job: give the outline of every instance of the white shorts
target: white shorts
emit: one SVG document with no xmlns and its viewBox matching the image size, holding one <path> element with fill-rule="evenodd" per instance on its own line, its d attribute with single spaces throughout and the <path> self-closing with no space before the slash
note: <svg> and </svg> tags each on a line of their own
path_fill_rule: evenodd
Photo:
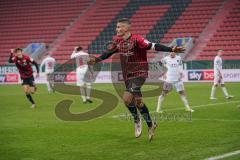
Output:
<svg viewBox="0 0 240 160">
<path fill-rule="evenodd" d="M 81 68 L 77 68 L 76 75 L 76 82 L 77 86 L 81 86 L 85 84 L 86 83 L 92 83 L 92 79 L 93 79 L 89 70 L 88 71 L 88 67 L 85 67 Z"/>
<path fill-rule="evenodd" d="M 52 81 L 53 83 L 54 79 L 54 74 L 50 73 L 47 73 L 46 76 L 46 80 L 47 82 L 51 82 Z"/>
<path fill-rule="evenodd" d="M 184 86 L 183 81 L 177 81 L 175 82 L 164 82 L 163 86 L 163 90 L 170 91 L 171 91 L 173 87 L 175 88 L 177 92 L 183 91 L 184 90 Z"/>
<path fill-rule="evenodd" d="M 220 84 L 224 84 L 224 81 L 222 77 L 221 79 L 219 75 L 218 75 L 214 75 L 214 85 Z"/>
</svg>

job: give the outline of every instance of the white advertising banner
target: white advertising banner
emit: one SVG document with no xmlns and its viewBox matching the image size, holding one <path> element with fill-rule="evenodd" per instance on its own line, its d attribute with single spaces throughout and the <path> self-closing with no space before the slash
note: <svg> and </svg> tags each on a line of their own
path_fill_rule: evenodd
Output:
<svg viewBox="0 0 240 160">
<path fill-rule="evenodd" d="M 214 78 L 214 74 L 213 70 L 185 70 L 184 73 L 184 81 L 187 82 L 212 82 Z M 225 82 L 240 82 L 240 69 L 224 69 L 223 72 L 223 78 Z"/>
<path fill-rule="evenodd" d="M 214 78 L 214 75 L 213 70 L 185 70 L 184 72 L 184 76 L 183 81 L 186 82 L 212 82 Z M 123 80 L 121 72 L 117 72 L 101 71 L 96 75 L 94 83 L 113 83 L 111 82 L 117 83 Z M 223 70 L 223 77 L 225 82 L 240 82 L 240 69 L 227 69 Z M 17 84 L 21 83 L 21 79 L 19 75 L 20 74 L 12 73 L 6 73 L 4 74 L 0 74 L 0 84 Z M 61 74 L 66 76 L 61 77 L 63 76 L 60 75 L 56 76 L 57 77 L 61 76 L 60 79 L 64 78 L 66 83 L 75 83 L 76 81 L 76 73 L 74 72 L 73 72 L 66 73 Z M 149 75 L 149 79 L 148 77 L 147 82 L 159 82 L 160 73 L 156 72 L 150 72 Z M 41 73 L 39 78 L 35 78 L 35 82 L 38 83 L 46 83 L 46 75 L 43 73 Z"/>
</svg>

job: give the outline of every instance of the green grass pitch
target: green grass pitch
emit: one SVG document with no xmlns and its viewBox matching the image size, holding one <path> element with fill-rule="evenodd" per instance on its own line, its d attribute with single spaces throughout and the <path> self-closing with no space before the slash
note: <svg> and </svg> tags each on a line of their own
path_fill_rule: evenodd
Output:
<svg viewBox="0 0 240 160">
<path fill-rule="evenodd" d="M 37 104 L 37 109 L 31 109 L 30 105 L 22 91 L 21 85 L 0 85 L 0 159 L 3 160 L 104 160 L 144 160 L 148 159 L 155 160 L 193 160 L 202 159 L 238 150 L 240 149 L 240 87 L 239 83 L 227 83 L 227 90 L 236 97 L 230 100 L 225 99 L 220 89 L 217 90 L 217 100 L 213 101 L 209 100 L 211 85 L 210 83 L 187 83 L 185 86 L 189 102 L 195 111 L 192 115 L 191 120 L 159 120 L 155 138 L 150 144 L 147 139 L 147 128 L 144 122 L 143 133 L 141 137 L 137 139 L 134 136 L 134 129 L 133 122 L 116 117 L 127 112 L 122 102 L 111 112 L 101 117 L 85 122 L 75 122 L 63 121 L 57 118 L 55 114 L 55 105 L 60 101 L 64 99 L 70 99 L 74 101 L 70 109 L 73 112 L 84 112 L 92 109 L 102 102 L 98 99 L 93 99 L 94 104 L 82 104 L 80 96 L 74 95 L 67 95 L 58 93 L 48 94 L 45 85 L 38 85 L 38 92 L 32 96 Z M 166 114 L 185 114 L 183 105 L 177 93 L 171 92 L 164 101 L 163 108 Z M 157 96 L 143 99 L 152 113 L 156 110 Z M 116 95 L 116 93 L 110 84 L 94 84 L 93 87 Z M 226 159 L 240 159 L 240 154 Z M 144 85 L 143 90 L 151 89 L 152 88 Z"/>
</svg>

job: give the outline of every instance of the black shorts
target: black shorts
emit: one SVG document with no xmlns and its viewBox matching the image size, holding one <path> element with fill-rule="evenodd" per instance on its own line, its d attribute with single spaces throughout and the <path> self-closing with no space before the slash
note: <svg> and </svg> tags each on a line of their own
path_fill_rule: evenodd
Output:
<svg viewBox="0 0 240 160">
<path fill-rule="evenodd" d="M 35 87 L 34 77 L 32 76 L 28 78 L 21 78 L 22 80 L 22 85 L 28 85 L 33 87 L 34 85 Z"/>
<path fill-rule="evenodd" d="M 130 79 L 126 81 L 125 80 L 126 91 L 127 91 L 133 94 L 134 97 L 142 97 L 141 88 L 142 86 L 145 82 L 146 78 L 142 77 L 135 77 L 137 78 Z"/>
</svg>

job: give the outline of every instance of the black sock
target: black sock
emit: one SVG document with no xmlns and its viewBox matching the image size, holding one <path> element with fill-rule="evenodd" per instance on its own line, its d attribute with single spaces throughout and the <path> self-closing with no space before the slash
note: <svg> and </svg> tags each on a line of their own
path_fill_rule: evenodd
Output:
<svg viewBox="0 0 240 160">
<path fill-rule="evenodd" d="M 35 103 L 32 98 L 30 94 L 26 94 L 27 97 L 29 101 L 33 104 L 35 104 Z"/>
<path fill-rule="evenodd" d="M 137 107 L 133 104 L 135 103 L 130 103 L 132 104 L 127 105 L 127 107 L 132 115 L 134 119 L 135 124 L 136 123 L 139 122 L 140 118 L 139 120 L 139 116 L 137 112 Z"/>
<path fill-rule="evenodd" d="M 138 108 L 141 114 L 145 120 L 149 128 L 152 127 L 152 123 L 153 124 L 150 116 L 149 111 L 145 104 L 143 106 Z"/>
</svg>

